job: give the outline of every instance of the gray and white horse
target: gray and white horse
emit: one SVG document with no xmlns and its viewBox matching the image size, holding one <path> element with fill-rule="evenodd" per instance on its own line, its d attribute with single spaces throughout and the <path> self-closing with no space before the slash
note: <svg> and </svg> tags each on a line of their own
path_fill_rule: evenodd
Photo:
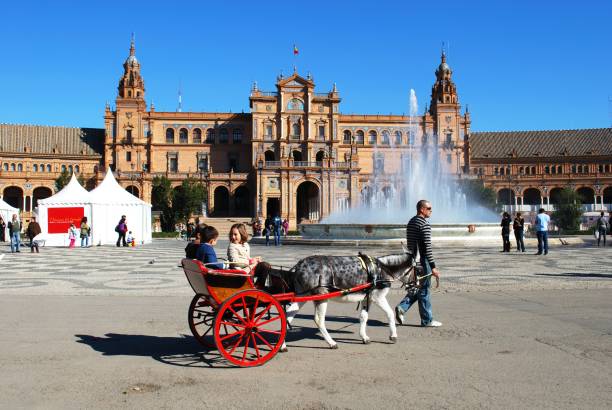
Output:
<svg viewBox="0 0 612 410">
<path fill-rule="evenodd" d="M 325 326 L 325 317 L 329 300 L 340 302 L 359 302 L 360 318 L 360 328 L 359 333 L 363 343 L 368 344 L 370 340 L 366 333 L 369 306 L 372 302 L 382 309 L 388 319 L 390 330 L 390 340 L 395 343 L 397 336 L 394 313 L 387 300 L 391 283 L 395 280 L 407 281 L 413 266 L 412 262 L 413 258 L 410 253 L 404 253 L 372 258 L 368 258 L 337 256 L 311 256 L 301 260 L 283 277 L 291 289 L 298 295 L 320 295 L 339 290 L 352 288 L 372 280 L 372 275 L 368 275 L 368 270 L 372 271 L 376 279 L 375 284 L 369 292 L 368 299 L 366 291 L 358 292 L 329 299 L 314 301 L 315 307 L 314 321 L 326 341 L 332 349 L 336 349 L 337 345 L 328 332 Z M 304 303 L 293 302 L 286 310 L 288 323 L 290 324 Z M 284 342 L 281 351 L 287 351 Z"/>
</svg>

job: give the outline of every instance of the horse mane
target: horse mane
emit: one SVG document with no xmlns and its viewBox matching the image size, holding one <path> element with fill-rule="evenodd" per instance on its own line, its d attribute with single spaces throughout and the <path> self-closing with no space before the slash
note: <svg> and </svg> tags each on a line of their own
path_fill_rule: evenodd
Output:
<svg viewBox="0 0 612 410">
<path fill-rule="evenodd" d="M 394 254 L 378 257 L 376 258 L 380 264 L 386 267 L 391 268 L 396 268 L 402 265 L 412 262 L 413 255 L 410 253 L 403 253 L 399 254 Z"/>
</svg>

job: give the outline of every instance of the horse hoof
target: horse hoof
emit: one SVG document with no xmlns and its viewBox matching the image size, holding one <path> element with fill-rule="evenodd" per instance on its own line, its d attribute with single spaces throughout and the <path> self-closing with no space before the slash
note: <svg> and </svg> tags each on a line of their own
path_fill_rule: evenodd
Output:
<svg viewBox="0 0 612 410">
<path fill-rule="evenodd" d="M 283 347 L 281 348 L 280 348 L 279 352 L 284 353 L 288 352 L 288 348 L 287 347 Z"/>
<path fill-rule="evenodd" d="M 330 349 L 338 349 L 338 345 L 336 344 L 332 345 L 331 344 Z"/>
<path fill-rule="evenodd" d="M 391 336 L 390 335 L 389 339 L 391 342 L 392 343 L 396 343 L 397 341 L 397 337 Z"/>
<path fill-rule="evenodd" d="M 363 340 L 363 344 L 370 344 L 371 340 L 370 342 L 370 339 L 363 339 L 362 342 Z"/>
</svg>

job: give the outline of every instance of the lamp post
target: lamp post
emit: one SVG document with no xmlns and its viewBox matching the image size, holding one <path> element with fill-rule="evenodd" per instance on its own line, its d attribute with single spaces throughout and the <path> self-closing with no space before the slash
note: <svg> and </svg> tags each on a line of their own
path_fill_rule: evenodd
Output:
<svg viewBox="0 0 612 410">
<path fill-rule="evenodd" d="M 261 218 L 263 214 L 263 180 L 262 176 L 263 170 L 263 166 L 264 164 L 262 159 L 261 158 L 258 162 L 259 184 L 258 206 L 258 209 L 257 214 L 258 218 Z"/>
<path fill-rule="evenodd" d="M 198 163 L 198 167 L 200 178 L 200 186 L 203 187 L 203 174 L 206 170 L 206 167 L 203 158 L 199 158 Z M 206 197 L 202 198 L 201 209 L 202 215 L 203 217 L 207 217 L 207 202 Z"/>
</svg>

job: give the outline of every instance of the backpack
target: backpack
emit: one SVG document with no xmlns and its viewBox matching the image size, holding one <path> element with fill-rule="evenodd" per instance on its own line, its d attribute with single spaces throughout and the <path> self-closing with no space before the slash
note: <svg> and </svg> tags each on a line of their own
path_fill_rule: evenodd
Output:
<svg viewBox="0 0 612 410">
<path fill-rule="evenodd" d="M 120 225 L 118 224 L 115 228 L 115 232 L 119 233 L 121 232 Z"/>
</svg>

